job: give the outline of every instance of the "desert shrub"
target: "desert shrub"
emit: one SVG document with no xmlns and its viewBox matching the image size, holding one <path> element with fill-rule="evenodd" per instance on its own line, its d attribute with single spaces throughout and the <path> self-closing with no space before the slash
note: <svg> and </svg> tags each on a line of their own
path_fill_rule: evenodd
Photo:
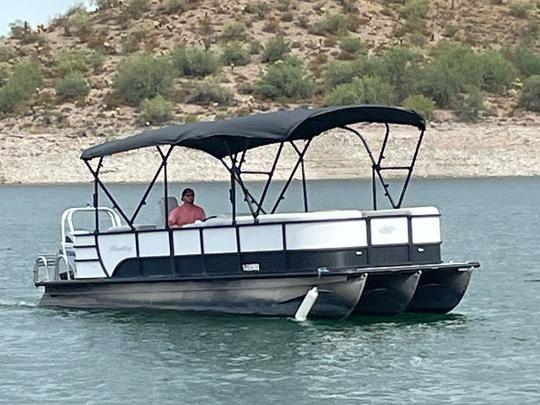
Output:
<svg viewBox="0 0 540 405">
<path fill-rule="evenodd" d="M 262 63 L 270 62 L 274 62 L 282 59 L 286 55 L 290 52 L 290 45 L 284 38 L 280 36 L 275 37 L 270 39 L 266 42 L 262 55 Z"/>
<path fill-rule="evenodd" d="M 464 91 L 466 87 L 479 87 L 482 82 L 482 73 L 478 67 L 477 55 L 473 52 L 471 48 L 465 45 L 453 42 L 442 42 L 432 50 L 432 63 L 426 65 L 420 73 L 420 86 L 424 94 L 434 99 L 438 106 L 443 107 L 448 107 L 452 102 L 456 101 L 457 96 Z"/>
<path fill-rule="evenodd" d="M 92 22 L 90 14 L 86 10 L 82 9 L 78 9 L 77 11 L 69 16 L 67 20 L 65 28 L 67 33 L 71 35 L 76 35 L 80 39 L 84 41 L 89 37 L 92 32 Z"/>
<path fill-rule="evenodd" d="M 123 12 L 126 17 L 136 19 L 140 18 L 143 14 L 145 12 L 149 9 L 150 5 L 149 0 L 129 0 L 126 4 Z"/>
<path fill-rule="evenodd" d="M 277 99 L 282 98 L 292 100 L 304 99 L 312 96 L 315 90 L 315 85 L 313 79 L 309 77 L 302 64 L 297 61 L 292 59 L 284 62 L 277 62 L 269 67 L 262 77 L 258 80 L 255 86 L 256 92 L 265 97 L 272 99 Z"/>
<path fill-rule="evenodd" d="M 479 89 L 475 87 L 467 89 L 465 93 L 461 95 L 457 108 L 456 107 L 458 118 L 466 122 L 475 122 L 479 121 L 482 113 L 485 109 L 484 104 L 484 99 Z"/>
<path fill-rule="evenodd" d="M 346 15 L 338 14 L 328 14 L 320 20 L 316 22 L 312 29 L 310 31 L 316 34 L 321 35 L 345 35 L 351 28 L 352 23 L 350 17 Z"/>
<path fill-rule="evenodd" d="M 245 39 L 246 33 L 245 34 L 246 28 L 244 23 L 238 21 L 234 21 L 226 25 L 223 29 L 221 36 L 222 40 L 227 41 L 237 40 L 241 40 Z"/>
<path fill-rule="evenodd" d="M 78 72 L 81 73 L 86 73 L 91 69 L 96 72 L 100 70 L 104 60 L 104 56 L 102 52 L 85 49 L 75 49 L 73 50 L 63 50 L 55 57 L 55 67 L 59 77 L 63 77 L 69 74 Z"/>
<path fill-rule="evenodd" d="M 433 110 L 435 109 L 435 102 L 431 99 L 422 95 L 410 95 L 403 101 L 403 105 L 405 108 L 413 110 L 421 114 L 425 119 L 430 120 L 433 114 Z"/>
<path fill-rule="evenodd" d="M 0 45 L 0 63 L 3 62 L 7 62 L 12 59 L 15 58 L 17 54 L 15 48 L 9 45 Z"/>
<path fill-rule="evenodd" d="M 383 77 L 393 88 L 398 102 L 402 101 L 410 95 L 415 93 L 417 89 L 420 69 L 420 65 L 422 61 L 422 56 L 415 50 L 402 47 L 393 47 L 386 51 L 379 60 L 381 66 L 377 70 L 379 76 Z M 374 70 L 371 74 L 375 74 Z"/>
<path fill-rule="evenodd" d="M 62 100 L 66 100 L 85 96 L 89 94 L 90 89 L 87 82 L 79 72 L 75 72 L 67 75 L 65 78 L 58 80 L 55 87 L 57 96 Z"/>
<path fill-rule="evenodd" d="M 140 105 L 139 115 L 138 116 L 139 122 L 144 123 L 148 122 L 152 124 L 156 124 L 166 122 L 172 119 L 172 115 L 174 107 L 174 103 L 167 100 L 161 95 L 159 94 L 152 98 L 143 100 Z"/>
<path fill-rule="evenodd" d="M 0 87 L 4 85 L 8 80 L 11 75 L 11 65 L 8 63 L 4 62 L 0 62 Z"/>
<path fill-rule="evenodd" d="M 31 29 L 28 23 L 20 20 L 16 20 L 14 21 L 9 23 L 10 33 L 9 31 L 9 36 L 12 38 L 16 39 L 20 39 Z"/>
<path fill-rule="evenodd" d="M 93 0 L 92 2 L 94 5 L 100 9 L 106 9 L 116 7 L 120 5 L 121 1 L 119 0 Z"/>
<path fill-rule="evenodd" d="M 166 93 L 172 86 L 174 73 L 169 61 L 163 58 L 156 58 L 147 54 L 140 54 L 126 59 L 121 62 L 114 80 L 114 86 L 122 99 L 129 104 L 134 105 L 138 105 L 142 100 Z"/>
<path fill-rule="evenodd" d="M 293 3 L 292 0 L 278 0 L 276 7 L 279 11 L 284 12 L 288 11 Z"/>
<path fill-rule="evenodd" d="M 533 75 L 527 79 L 524 83 L 521 96 L 519 102 L 520 106 L 528 110 L 536 112 L 540 112 L 540 75 Z"/>
<path fill-rule="evenodd" d="M 540 75 L 540 54 L 536 52 L 533 48 L 527 46 L 521 45 L 515 51 L 513 57 L 514 63 L 517 68 L 521 74 L 525 76 L 536 75 Z"/>
<path fill-rule="evenodd" d="M 404 4 L 400 7 L 398 11 L 401 17 L 405 19 L 405 23 L 404 28 L 407 32 L 419 32 L 423 30 L 425 26 L 425 19 L 429 11 L 429 0 L 405 0 Z"/>
<path fill-rule="evenodd" d="M 105 58 L 105 53 L 100 50 L 94 50 L 89 52 L 87 61 L 90 67 L 93 71 L 97 73 L 101 71 L 103 67 L 103 65 Z"/>
<path fill-rule="evenodd" d="M 222 60 L 224 64 L 229 65 L 233 64 L 236 66 L 241 66 L 246 65 L 250 63 L 251 59 L 250 53 L 242 47 L 240 43 L 235 42 L 228 45 L 224 48 L 222 56 Z"/>
<path fill-rule="evenodd" d="M 332 62 L 326 65 L 325 70 L 323 74 L 324 81 L 327 88 L 331 89 L 339 85 L 352 82 L 354 78 L 356 78 L 358 74 L 357 70 L 353 62 Z"/>
<path fill-rule="evenodd" d="M 362 76 L 364 77 L 355 79 L 350 83 L 343 84 L 338 86 L 327 96 L 326 101 L 328 105 L 340 105 L 363 104 L 392 104 L 394 97 L 391 86 L 379 77 L 369 76 Z"/>
<path fill-rule="evenodd" d="M 264 19 L 270 14 L 271 10 L 270 6 L 266 3 L 261 1 L 256 1 L 258 2 L 250 3 L 245 7 L 244 11 L 251 14 L 255 14 L 257 18 L 257 19 L 262 20 Z"/>
<path fill-rule="evenodd" d="M 342 38 L 339 42 L 339 46 L 342 52 L 341 56 L 348 58 L 353 58 L 354 56 L 362 51 L 362 43 L 359 37 L 346 36 Z"/>
<path fill-rule="evenodd" d="M 251 55 L 255 55 L 260 53 L 263 49 L 263 48 L 262 44 L 259 41 L 253 40 L 249 42 L 249 52 Z"/>
<path fill-rule="evenodd" d="M 193 1 L 185 0 L 168 0 L 165 4 L 164 6 L 165 12 L 170 13 L 181 13 L 193 8 Z"/>
<path fill-rule="evenodd" d="M 172 63 L 179 75 L 186 76 L 194 76 L 203 77 L 218 72 L 221 68 L 220 58 L 214 53 L 212 51 L 194 48 L 177 47 L 171 55 Z"/>
<path fill-rule="evenodd" d="M 231 91 L 213 80 L 205 80 L 195 86 L 194 90 L 191 96 L 188 100 L 191 103 L 202 105 L 208 105 L 212 103 L 217 103 L 221 105 L 229 105 L 232 101 L 234 97 Z"/>
<path fill-rule="evenodd" d="M 481 88 L 489 92 L 501 94 L 504 90 L 510 86 L 514 78 L 514 70 L 512 64 L 507 60 L 503 56 L 500 52 L 492 50 L 483 53 L 478 56 L 478 61 L 482 77 Z"/>
<path fill-rule="evenodd" d="M 7 113 L 12 112 L 23 102 L 33 95 L 36 87 L 40 85 L 42 81 L 42 76 L 39 64 L 32 60 L 28 59 L 20 62 L 13 68 L 11 75 L 5 85 L 0 88 L 0 113 Z"/>
<path fill-rule="evenodd" d="M 262 28 L 263 32 L 272 33 L 278 33 L 282 30 L 280 26 L 279 21 L 274 18 L 268 18 L 265 22 Z"/>
<path fill-rule="evenodd" d="M 88 52 L 81 50 L 64 50 L 59 53 L 55 59 L 55 65 L 59 76 L 63 77 L 69 74 L 77 72 L 84 73 L 89 70 L 88 56 Z"/>
<path fill-rule="evenodd" d="M 520 18 L 527 18 L 529 14 L 535 6 L 531 1 L 527 0 L 517 0 L 509 3 L 509 12 L 512 16 Z"/>
<path fill-rule="evenodd" d="M 144 23 L 138 25 L 136 29 L 129 32 L 122 40 L 122 51 L 126 54 L 135 52 L 141 49 L 141 44 L 146 51 L 150 51 L 158 46 L 158 35 L 154 28 L 153 30 L 152 24 Z"/>
</svg>

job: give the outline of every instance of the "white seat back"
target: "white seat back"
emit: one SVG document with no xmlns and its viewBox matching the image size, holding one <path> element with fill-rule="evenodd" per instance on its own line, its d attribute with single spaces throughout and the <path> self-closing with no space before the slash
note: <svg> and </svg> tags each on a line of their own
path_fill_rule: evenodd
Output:
<svg viewBox="0 0 540 405">
<path fill-rule="evenodd" d="M 167 203 L 168 201 L 167 208 L 168 210 L 165 216 L 165 210 L 166 206 L 164 197 L 161 197 L 158 203 L 158 215 L 156 223 L 159 225 L 157 226 L 165 227 L 167 222 L 168 217 L 171 211 L 178 206 L 178 202 L 176 197 L 167 197 Z"/>
</svg>

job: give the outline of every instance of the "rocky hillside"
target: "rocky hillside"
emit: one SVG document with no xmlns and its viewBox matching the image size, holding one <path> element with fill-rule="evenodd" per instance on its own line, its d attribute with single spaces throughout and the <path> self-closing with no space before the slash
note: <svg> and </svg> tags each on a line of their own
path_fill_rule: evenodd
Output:
<svg viewBox="0 0 540 405">
<path fill-rule="evenodd" d="M 498 49 L 508 54 L 522 43 L 538 51 L 540 26 L 539 8 L 534 1 L 515 1 L 495 0 L 479 2 L 473 0 L 405 1 L 375 0 L 307 1 L 273 0 L 262 2 L 245 1 L 143 0 L 116 1 L 103 0 L 95 2 L 101 7 L 91 13 L 75 6 L 64 16 L 57 17 L 48 26 L 30 27 L 21 21 L 12 23 L 11 36 L 0 43 L 0 79 L 7 83 L 10 69 L 24 57 L 38 58 L 44 77 L 33 95 L 10 111 L 5 111 L 1 124 L 4 129 L 23 129 L 31 131 L 63 127 L 110 133 L 151 120 L 138 120 L 142 100 L 130 101 L 117 95 L 116 81 L 120 62 L 136 52 L 145 51 L 157 55 L 169 55 L 180 46 L 205 49 L 219 57 L 226 51 L 241 53 L 218 60 L 223 67 L 209 68 L 212 74 L 177 74 L 164 97 L 174 103 L 172 114 L 175 120 L 222 117 L 298 103 L 323 104 L 328 90 L 324 76 L 325 67 L 334 60 L 352 59 L 356 51 L 375 56 L 396 45 L 415 47 L 425 56 L 429 56 L 429 50 L 440 41 L 449 39 L 469 45 L 479 50 Z M 284 37 L 291 54 L 298 56 L 304 63 L 306 70 L 315 80 L 316 89 L 305 97 L 272 97 L 254 90 L 254 86 L 271 64 L 264 52 L 265 43 L 277 36 Z M 509 116 L 515 113 L 521 84 L 518 79 L 499 95 L 485 94 L 486 105 L 495 107 L 495 115 Z M 196 87 L 204 76 L 212 76 L 212 84 L 231 91 L 224 95 L 206 94 Z M 75 73 L 88 87 L 67 83 L 63 92 L 60 83 L 69 73 Z M 520 78 L 517 71 L 512 79 Z"/>
<path fill-rule="evenodd" d="M 12 22 L 10 36 L 0 39 L 0 154 L 7 156 L 24 140 L 43 138 L 48 144 L 71 145 L 77 152 L 84 146 L 130 132 L 135 128 L 175 121 L 215 119 L 292 106 L 359 103 L 398 104 L 421 111 L 436 123 L 457 121 L 486 122 L 490 125 L 521 123 L 538 126 L 540 106 L 540 2 L 536 0 L 364 0 L 315 1 L 271 0 L 260 1 L 170 0 L 96 0 L 97 9 L 90 12 L 77 5 L 45 26 L 32 27 L 23 21 Z M 0 181 L 13 182 L 9 175 L 0 173 Z"/>
</svg>

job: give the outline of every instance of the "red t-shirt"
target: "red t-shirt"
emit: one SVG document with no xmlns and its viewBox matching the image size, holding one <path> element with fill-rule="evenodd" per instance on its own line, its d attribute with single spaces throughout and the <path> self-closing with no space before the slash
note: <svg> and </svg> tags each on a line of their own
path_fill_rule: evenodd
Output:
<svg viewBox="0 0 540 405">
<path fill-rule="evenodd" d="M 194 204 L 189 204 L 189 205 L 185 203 L 171 211 L 168 219 L 171 226 L 181 226 L 193 223 L 198 220 L 202 220 L 206 219 L 206 214 L 204 209 Z"/>
</svg>

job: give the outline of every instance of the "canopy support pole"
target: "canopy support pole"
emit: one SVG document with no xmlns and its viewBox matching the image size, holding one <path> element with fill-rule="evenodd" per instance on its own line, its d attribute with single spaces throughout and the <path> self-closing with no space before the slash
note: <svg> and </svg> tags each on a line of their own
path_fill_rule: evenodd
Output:
<svg viewBox="0 0 540 405">
<path fill-rule="evenodd" d="M 307 193 L 307 189 L 305 171 L 304 156 L 300 151 L 293 141 L 290 141 L 292 145 L 299 157 L 301 166 L 302 182 L 303 195 L 304 205 L 304 211 L 307 212 L 309 211 Z"/>
<path fill-rule="evenodd" d="M 172 146 L 164 156 L 159 146 L 157 149 L 162 157 L 162 161 L 155 174 L 151 181 L 147 187 L 142 197 L 131 218 L 130 223 L 133 224 L 141 209 L 146 203 L 146 199 L 151 191 L 161 172 L 166 165 L 167 160 L 169 156 L 172 151 Z"/>
<path fill-rule="evenodd" d="M 383 142 L 383 147 L 380 151 L 378 161 L 376 161 L 368 144 L 364 137 L 358 131 L 346 126 L 341 127 L 341 128 L 351 132 L 358 136 L 366 150 L 370 159 L 372 163 L 372 169 L 373 207 L 376 211 L 377 207 L 376 196 L 375 173 L 376 174 L 384 190 L 384 194 L 390 202 L 393 208 L 400 208 L 395 203 L 389 191 L 389 184 L 385 180 L 381 172 L 380 162 L 384 159 L 383 148 L 386 148 L 387 137 L 386 136 Z M 388 127 L 387 125 L 387 134 L 388 136 Z"/>
<path fill-rule="evenodd" d="M 86 159 L 85 163 L 94 177 L 95 181 L 107 196 L 111 202 L 113 206 L 130 227 L 132 229 L 134 229 L 133 225 L 130 220 L 122 210 L 119 206 L 114 198 L 99 178 L 98 175 L 99 170 L 94 170 Z M 100 158 L 100 164 L 98 165 L 98 169 L 102 168 L 101 167 L 101 160 L 104 158 Z M 96 205 L 97 203 L 97 197 L 96 198 Z M 94 207 L 97 208 L 97 205 Z M 97 192 L 96 195 L 97 196 Z"/>
<path fill-rule="evenodd" d="M 284 195 L 288 188 L 297 170 L 300 165 L 303 158 L 313 138 L 310 138 L 305 144 L 303 150 L 299 154 L 299 158 L 294 167 L 289 178 L 280 193 L 278 198 L 271 211 L 271 214 L 274 214 L 279 206 L 279 205 L 284 198 Z M 293 144 L 293 148 L 297 146 Z"/>
<path fill-rule="evenodd" d="M 266 173 L 262 172 L 261 174 L 267 174 L 268 176 L 267 180 L 260 198 L 259 205 L 256 214 L 259 215 L 262 210 L 264 214 L 263 205 L 270 185 L 274 174 L 282 151 L 284 146 L 284 142 L 281 142 L 270 171 L 270 172 Z"/>
</svg>

